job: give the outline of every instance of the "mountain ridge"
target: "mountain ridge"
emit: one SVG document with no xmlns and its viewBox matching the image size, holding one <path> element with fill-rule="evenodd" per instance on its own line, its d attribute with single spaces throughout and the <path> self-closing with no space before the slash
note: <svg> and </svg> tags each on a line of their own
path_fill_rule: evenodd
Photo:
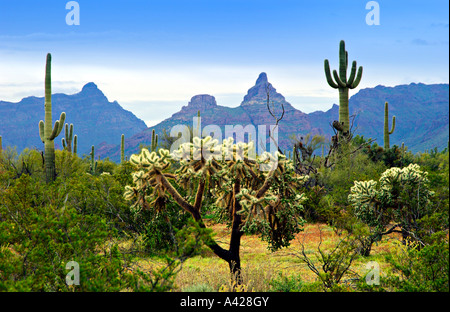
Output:
<svg viewBox="0 0 450 312">
<path fill-rule="evenodd" d="M 356 134 L 362 135 L 367 138 L 374 138 L 381 147 L 383 142 L 384 102 L 390 102 L 390 116 L 397 114 L 397 127 L 391 137 L 391 145 L 400 145 L 404 142 L 413 152 L 424 150 L 436 146 L 441 149 L 446 147 L 448 138 L 448 84 L 434 84 L 412 83 L 390 87 L 381 85 L 371 88 L 365 88 L 360 90 L 349 99 L 350 114 L 355 115 L 353 129 Z M 191 105 L 197 102 L 198 95 L 192 97 L 187 106 L 183 106 L 181 110 L 158 124 L 148 128 L 130 138 L 126 139 L 125 147 L 128 154 L 137 152 L 139 144 L 149 145 L 151 141 L 151 133 L 154 128 L 158 134 L 164 129 L 168 130 L 176 124 L 192 125 L 200 108 L 202 119 L 202 127 L 211 124 L 219 125 L 223 131 L 224 125 L 241 125 L 274 124 L 275 120 L 267 110 L 267 95 L 265 85 L 270 89 L 270 104 L 274 103 L 275 115 L 281 116 L 280 104 L 283 103 L 285 114 L 279 125 L 279 143 L 282 149 L 286 149 L 291 145 L 290 134 L 305 135 L 309 133 L 323 135 L 329 139 L 334 133 L 330 125 L 333 121 L 338 119 L 339 106 L 334 103 L 331 108 L 325 111 L 318 110 L 307 114 L 293 107 L 268 81 L 267 74 L 263 72 L 258 77 L 254 86 L 249 89 L 242 102 L 236 107 L 220 106 L 212 95 L 200 95 L 204 98 L 208 98 L 213 105 L 205 106 Z M 108 155 L 115 159 L 119 156 L 118 146 L 103 150 L 104 156 Z M 408 125 L 414 123 L 416 126 L 413 132 L 408 133 Z M 429 128 L 429 135 L 422 131 L 421 137 L 415 137 L 421 130 Z M 431 128 L 433 124 L 440 124 L 440 129 Z M 431 113 L 426 111 L 426 107 L 433 107 Z M 427 115 L 433 118 L 426 120 Z M 415 106 L 418 112 L 413 111 Z"/>
<path fill-rule="evenodd" d="M 103 158 L 108 157 L 115 161 L 120 160 L 120 135 L 125 133 L 125 151 L 128 156 L 139 151 L 139 144 L 149 145 L 151 141 L 151 133 L 153 129 L 159 134 L 164 129 L 168 130 L 176 124 L 192 125 L 198 111 L 201 110 L 202 128 L 208 125 L 218 125 L 224 133 L 225 125 L 252 125 L 256 128 L 260 125 L 273 125 L 276 121 L 267 109 L 267 90 L 269 90 L 269 104 L 276 116 L 281 116 L 281 104 L 285 110 L 285 114 L 279 125 L 279 144 L 282 150 L 290 150 L 292 144 L 289 134 L 304 135 L 309 133 L 323 135 L 328 138 L 334 133 L 330 125 L 333 121 L 338 119 L 339 106 L 335 103 L 326 111 L 319 110 L 309 113 L 305 113 L 293 107 L 275 88 L 269 81 L 266 73 L 262 72 L 244 96 L 240 104 L 235 107 L 221 106 L 213 95 L 205 94 L 194 95 L 180 110 L 153 127 L 147 127 L 144 122 L 129 111 L 123 109 L 117 101 L 110 102 L 102 91 L 92 82 L 86 83 L 78 93 L 72 94 L 56 93 L 52 95 L 54 121 L 63 110 L 67 115 L 66 123 L 74 123 L 74 133 L 78 135 L 79 146 L 78 150 L 80 155 L 89 153 L 91 145 L 95 145 L 97 155 Z M 414 152 L 437 147 L 441 149 L 447 146 L 449 125 L 448 104 L 449 85 L 444 83 L 438 84 L 411 83 L 391 87 L 382 85 L 361 89 L 349 99 L 350 114 L 354 116 L 354 133 L 376 139 L 379 145 L 383 144 L 384 103 L 389 102 L 389 116 L 396 115 L 396 128 L 391 137 L 391 145 L 399 145 L 403 142 Z M 26 147 L 38 147 L 42 145 L 37 130 L 39 120 L 44 118 L 43 97 L 28 96 L 16 103 L 0 101 L 0 133 L 3 137 L 3 145 L 16 145 L 20 150 Z M 62 133 L 55 142 L 57 148 L 61 148 Z"/>
<path fill-rule="evenodd" d="M 138 118 L 130 111 L 123 109 L 117 101 L 110 102 L 93 81 L 85 84 L 79 92 L 72 94 L 56 93 L 52 94 L 52 113 L 54 122 L 64 110 L 66 117 L 65 123 L 74 123 L 74 132 L 78 137 L 78 155 L 88 154 L 92 145 L 96 146 L 103 142 L 111 144 L 119 143 L 122 132 L 128 137 L 146 128 L 145 122 Z M 38 125 L 39 121 L 44 119 L 44 97 L 28 96 L 17 102 L 0 101 L 0 134 L 3 140 L 3 145 L 16 146 L 20 153 L 25 147 L 43 149 L 43 144 L 39 137 Z M 61 140 L 64 136 L 64 131 L 55 139 L 55 148 L 62 149 Z"/>
</svg>

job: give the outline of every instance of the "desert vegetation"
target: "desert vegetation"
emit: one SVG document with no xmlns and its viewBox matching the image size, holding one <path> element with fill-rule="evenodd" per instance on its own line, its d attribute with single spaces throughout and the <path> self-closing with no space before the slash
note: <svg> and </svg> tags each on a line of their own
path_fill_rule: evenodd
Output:
<svg viewBox="0 0 450 312">
<path fill-rule="evenodd" d="M 256 154 L 254 141 L 239 142 L 227 137 L 221 142 L 194 130 L 190 139 L 171 152 L 168 133 L 152 133 L 152 146 L 142 146 L 138 154 L 124 155 L 124 135 L 116 139 L 120 144 L 120 163 L 96 158 L 94 144 L 89 155 L 77 155 L 76 125 L 64 123 L 67 114 L 59 111 L 60 117 L 53 125 L 51 103 L 51 54 L 47 56 L 45 87 L 45 120 L 36 125 L 45 150 L 26 149 L 18 153 L 14 147 L 0 145 L 0 291 L 244 291 L 313 292 L 332 291 L 363 292 L 429 291 L 448 292 L 448 272 L 449 150 L 432 150 L 412 154 L 404 144 L 390 146 L 389 136 L 395 129 L 395 116 L 389 132 L 388 103 L 385 104 L 384 147 L 353 132 L 348 111 L 348 90 L 358 86 L 363 71 L 354 62 L 347 80 L 348 54 L 341 40 L 339 54 L 339 71 L 330 72 L 329 63 L 325 59 L 325 76 L 331 87 L 339 89 L 340 108 L 339 121 L 329 121 L 336 134 L 330 140 L 314 134 L 292 135 L 292 151 Z M 266 104 L 278 127 L 282 126 L 284 111 L 278 117 L 271 108 L 269 92 Z M 55 150 L 54 142 L 65 126 L 64 149 Z M 79 276 L 75 277 L 73 263 L 79 265 Z"/>
</svg>

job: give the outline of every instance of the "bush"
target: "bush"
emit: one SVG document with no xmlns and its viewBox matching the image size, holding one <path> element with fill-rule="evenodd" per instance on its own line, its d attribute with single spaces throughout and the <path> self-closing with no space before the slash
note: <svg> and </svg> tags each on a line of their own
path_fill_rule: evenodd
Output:
<svg viewBox="0 0 450 312">
<path fill-rule="evenodd" d="M 323 167 L 318 170 L 318 184 L 324 187 L 323 196 L 320 200 L 318 207 L 322 208 L 316 212 L 330 224 L 335 224 L 335 222 L 341 215 L 342 210 L 347 211 L 351 209 L 348 200 L 348 196 L 355 180 L 360 180 L 371 179 L 379 177 L 386 168 L 382 162 L 373 162 L 362 150 L 354 150 L 358 147 L 353 144 L 343 145 L 338 149 L 332 159 L 336 163 L 331 167 L 327 168 Z"/>
<path fill-rule="evenodd" d="M 125 287 L 126 279 L 122 279 L 124 272 L 124 259 L 117 251 L 117 247 L 104 244 L 115 234 L 100 217 L 78 213 L 58 192 L 57 185 L 44 186 L 39 183 L 34 183 L 29 176 L 23 175 L 16 181 L 15 185 L 0 193 L 0 247 L 0 289 L 7 291 L 67 291 L 71 288 L 66 285 L 65 278 L 68 272 L 65 267 L 68 262 L 73 260 L 80 264 L 80 286 L 77 290 L 91 291 L 106 290 L 110 291 L 119 290 Z"/>
<path fill-rule="evenodd" d="M 386 260 L 394 267 L 394 272 L 399 275 L 390 275 L 385 282 L 387 287 L 391 287 L 394 291 L 421 292 L 449 292 L 449 245 L 447 240 L 441 242 L 432 244 L 420 249 L 415 247 L 411 248 L 407 248 L 404 246 L 399 246 L 400 251 L 399 253 L 386 256 Z"/>
<path fill-rule="evenodd" d="M 279 273 L 277 277 L 270 281 L 271 291 L 278 292 L 298 292 L 302 291 L 303 283 L 303 282 L 299 276 L 289 276 L 289 277 L 280 273 Z"/>
</svg>

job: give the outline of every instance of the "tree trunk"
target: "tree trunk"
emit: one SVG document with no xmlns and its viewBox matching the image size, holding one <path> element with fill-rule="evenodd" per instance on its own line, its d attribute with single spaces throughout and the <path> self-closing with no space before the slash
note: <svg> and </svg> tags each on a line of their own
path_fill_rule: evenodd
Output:
<svg viewBox="0 0 450 312">
<path fill-rule="evenodd" d="M 242 284 L 242 280 L 240 258 L 240 244 L 243 233 L 241 230 L 242 219 L 240 214 L 237 213 L 242 209 L 240 204 L 238 200 L 237 201 L 236 196 L 240 191 L 240 182 L 237 178 L 233 190 L 233 202 L 232 200 L 233 208 L 233 219 L 231 235 L 230 242 L 230 250 L 229 248 L 230 255 L 230 259 L 229 263 L 231 272 L 235 282 L 237 286 L 238 285 Z"/>
</svg>

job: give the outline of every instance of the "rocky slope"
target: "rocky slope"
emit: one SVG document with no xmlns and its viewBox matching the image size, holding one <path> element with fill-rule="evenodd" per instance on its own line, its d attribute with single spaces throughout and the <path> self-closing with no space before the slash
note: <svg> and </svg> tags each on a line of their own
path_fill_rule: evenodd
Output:
<svg viewBox="0 0 450 312">
<path fill-rule="evenodd" d="M 147 128 L 144 122 L 129 111 L 123 109 L 116 101 L 110 102 L 93 82 L 86 84 L 79 93 L 71 95 L 57 94 L 52 94 L 52 107 L 53 121 L 58 119 L 62 111 L 66 112 L 66 123 L 74 123 L 74 134 L 78 135 L 78 155 L 88 154 L 92 145 L 96 146 L 102 143 L 114 145 L 120 144 L 121 134 L 129 137 Z M 17 146 L 18 153 L 27 147 L 42 150 L 43 144 L 39 137 L 38 125 L 39 121 L 44 119 L 44 97 L 27 97 L 16 103 L 0 101 L 0 133 L 3 139 L 3 146 Z M 61 139 L 65 136 L 63 131 L 55 140 L 55 148 L 61 149 Z"/>
<path fill-rule="evenodd" d="M 441 150 L 446 147 L 449 136 L 449 84 L 437 84 L 429 85 L 412 83 L 393 87 L 378 86 L 374 88 L 362 89 L 350 98 L 349 103 L 350 113 L 354 115 L 353 129 L 356 134 L 375 139 L 379 145 L 383 146 L 384 104 L 387 100 L 389 106 L 390 122 L 393 115 L 396 115 L 396 128 L 390 139 L 391 145 L 400 145 L 404 142 L 412 152 L 416 152 L 437 147 Z M 267 110 L 267 87 L 270 91 L 269 104 L 273 109 L 276 116 L 280 116 L 282 103 L 286 112 L 279 124 L 278 138 L 281 150 L 288 150 L 292 149 L 291 135 L 321 134 L 329 139 L 334 133 L 330 125 L 332 121 L 338 119 L 339 106 L 335 104 L 327 111 L 318 111 L 306 114 L 295 108 L 270 84 L 265 73 L 261 73 L 257 79 L 255 85 L 249 89 L 239 106 L 232 108 L 218 105 L 214 97 L 210 95 L 197 95 L 193 97 L 187 106 L 183 106 L 181 110 L 154 127 L 148 128 L 126 140 L 126 154 L 136 153 L 140 144 L 150 145 L 152 129 L 161 134 L 163 129 L 169 131 L 173 126 L 181 124 L 192 126 L 199 109 L 202 117 L 201 126 L 216 125 L 220 127 L 224 138 L 226 125 L 253 125 L 257 129 L 258 125 L 270 125 L 275 123 L 274 118 Z M 118 146 L 110 146 L 102 149 L 102 156 L 109 156 L 116 160 L 119 156 Z"/>
</svg>

